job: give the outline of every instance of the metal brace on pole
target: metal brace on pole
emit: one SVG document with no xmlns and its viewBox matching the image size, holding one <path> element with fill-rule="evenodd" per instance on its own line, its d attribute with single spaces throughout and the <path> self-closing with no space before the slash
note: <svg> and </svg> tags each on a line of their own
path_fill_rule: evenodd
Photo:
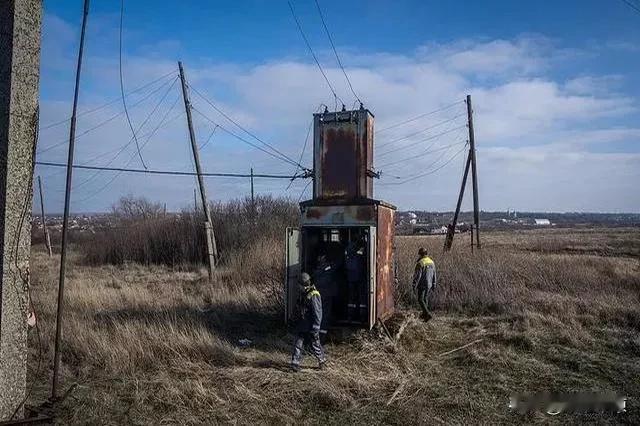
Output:
<svg viewBox="0 0 640 426">
<path fill-rule="evenodd" d="M 40 199 L 41 211 L 41 219 L 43 230 L 44 241 L 49 257 L 52 257 L 52 250 L 50 236 L 46 224 L 45 210 L 43 196 L 42 184 L 40 175 L 38 177 L 38 182 Z"/>
</svg>

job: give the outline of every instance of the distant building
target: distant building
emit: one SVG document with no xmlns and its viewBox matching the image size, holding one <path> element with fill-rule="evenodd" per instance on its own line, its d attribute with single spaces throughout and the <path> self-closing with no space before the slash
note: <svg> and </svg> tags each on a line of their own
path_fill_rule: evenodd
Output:
<svg viewBox="0 0 640 426">
<path fill-rule="evenodd" d="M 411 212 L 407 213 L 407 214 L 410 219 L 417 219 L 417 215 L 415 213 Z"/>
<path fill-rule="evenodd" d="M 441 226 L 440 228 L 436 228 L 431 230 L 431 234 L 446 234 L 447 232 L 447 227 L 445 226 Z"/>
<path fill-rule="evenodd" d="M 537 226 L 550 226 L 551 224 L 551 223 L 549 219 L 536 219 L 538 218 L 534 219 L 536 227 Z"/>
</svg>

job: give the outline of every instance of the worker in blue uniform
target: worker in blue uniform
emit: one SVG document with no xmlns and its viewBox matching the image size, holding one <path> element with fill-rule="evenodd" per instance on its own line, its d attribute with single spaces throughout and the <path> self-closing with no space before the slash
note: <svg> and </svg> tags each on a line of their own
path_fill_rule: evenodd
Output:
<svg viewBox="0 0 640 426">
<path fill-rule="evenodd" d="M 302 273 L 299 281 L 300 291 L 300 297 L 298 303 L 298 308 L 299 318 L 296 325 L 296 334 L 291 362 L 291 368 L 294 373 L 300 371 L 300 365 L 303 357 L 303 353 L 305 344 L 309 344 L 314 355 L 317 359 L 320 369 L 324 369 L 326 358 L 320 340 L 320 329 L 323 315 L 322 306 L 322 298 L 320 293 L 316 287 L 312 283 L 310 275 L 306 273 Z"/>
</svg>

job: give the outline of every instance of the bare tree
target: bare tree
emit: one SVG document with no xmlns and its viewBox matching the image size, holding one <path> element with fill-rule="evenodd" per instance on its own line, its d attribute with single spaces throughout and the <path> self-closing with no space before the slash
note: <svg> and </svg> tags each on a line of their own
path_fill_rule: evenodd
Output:
<svg viewBox="0 0 640 426">
<path fill-rule="evenodd" d="M 158 218 L 162 216 L 164 210 L 162 204 L 153 202 L 144 197 L 136 197 L 132 195 L 121 197 L 118 203 L 112 206 L 112 213 L 117 219 L 125 221 L 134 221 Z"/>
</svg>

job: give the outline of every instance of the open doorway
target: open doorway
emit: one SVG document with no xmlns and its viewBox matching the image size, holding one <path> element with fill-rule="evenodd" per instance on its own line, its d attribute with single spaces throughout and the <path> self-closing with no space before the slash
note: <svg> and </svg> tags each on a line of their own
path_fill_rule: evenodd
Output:
<svg viewBox="0 0 640 426">
<path fill-rule="evenodd" d="M 302 270 L 309 273 L 312 277 L 322 296 L 323 308 L 323 323 L 321 328 L 325 331 L 334 326 L 367 326 L 370 318 L 370 240 L 370 228 L 365 226 L 347 227 L 322 227 L 310 226 L 302 228 Z"/>
</svg>

